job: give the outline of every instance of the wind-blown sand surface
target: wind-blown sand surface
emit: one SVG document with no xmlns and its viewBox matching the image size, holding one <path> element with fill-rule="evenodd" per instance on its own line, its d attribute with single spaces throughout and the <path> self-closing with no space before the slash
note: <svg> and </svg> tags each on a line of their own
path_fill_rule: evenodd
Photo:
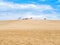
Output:
<svg viewBox="0 0 60 45">
<path fill-rule="evenodd" d="M 60 45 L 60 21 L 58 20 L 12 20 L 8 21 L 0 21 L 0 45 Z"/>
</svg>

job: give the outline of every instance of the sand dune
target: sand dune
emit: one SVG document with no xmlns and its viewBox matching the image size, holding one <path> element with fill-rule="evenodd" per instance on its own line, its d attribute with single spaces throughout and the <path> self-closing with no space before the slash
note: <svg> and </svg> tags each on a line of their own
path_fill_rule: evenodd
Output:
<svg viewBox="0 0 60 45">
<path fill-rule="evenodd" d="M 7 29 L 5 30 L 11 29 L 24 30 L 60 30 L 60 21 L 54 20 L 56 21 L 52 20 L 48 21 L 50 20 L 14 20 L 16 21 L 11 20 L 9 21 L 0 21 L 0 30 L 4 30 Z"/>
<path fill-rule="evenodd" d="M 11 20 L 9 21 L 0 21 L 0 45 L 60 45 L 60 21 L 58 20 L 59 21 L 55 20 L 13 20 L 15 21 Z"/>
</svg>

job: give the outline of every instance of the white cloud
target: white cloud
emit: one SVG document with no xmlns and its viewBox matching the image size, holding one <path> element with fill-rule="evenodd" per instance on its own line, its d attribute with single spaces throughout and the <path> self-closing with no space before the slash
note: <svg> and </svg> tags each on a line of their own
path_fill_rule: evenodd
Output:
<svg viewBox="0 0 60 45">
<path fill-rule="evenodd" d="M 52 7 L 50 5 L 37 5 L 37 4 L 16 4 L 16 3 L 3 2 L 4 1 L 0 2 L 0 12 L 2 13 L 0 15 L 4 15 L 0 17 L 0 19 L 16 19 L 21 16 L 21 17 L 35 17 L 35 18 L 38 18 L 39 17 L 39 18 L 43 18 L 46 17 L 46 18 L 54 19 L 57 18 L 57 14 Z M 45 10 L 49 10 L 51 12 L 51 14 L 44 14 L 44 12 Z M 5 15 L 5 16 L 4 16 Z"/>
<path fill-rule="evenodd" d="M 52 9 L 50 5 L 41 5 L 29 4 L 20 4 L 10 3 L 4 2 L 0 2 L 0 6 L 2 9 L 2 6 L 4 10 L 4 8 L 17 9 L 32 9 L 30 8 L 37 9 Z"/>
</svg>

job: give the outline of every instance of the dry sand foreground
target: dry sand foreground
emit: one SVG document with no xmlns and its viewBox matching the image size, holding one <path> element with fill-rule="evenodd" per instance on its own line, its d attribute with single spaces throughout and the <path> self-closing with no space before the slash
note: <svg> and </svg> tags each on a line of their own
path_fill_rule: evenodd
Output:
<svg viewBox="0 0 60 45">
<path fill-rule="evenodd" d="M 0 21 L 0 45 L 60 45 L 60 23 L 59 19 L 58 21 L 56 20 L 49 20 L 51 21 L 47 20 L 13 20 L 15 21 L 11 20 L 9 21 Z"/>
</svg>

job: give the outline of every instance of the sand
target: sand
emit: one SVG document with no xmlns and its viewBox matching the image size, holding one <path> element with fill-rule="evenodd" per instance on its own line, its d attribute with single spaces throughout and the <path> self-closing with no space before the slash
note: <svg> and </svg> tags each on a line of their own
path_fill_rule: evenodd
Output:
<svg viewBox="0 0 60 45">
<path fill-rule="evenodd" d="M 60 45 L 60 21 L 58 20 L 10 20 L 6 21 L 0 21 L 0 45 Z"/>
<path fill-rule="evenodd" d="M 8 29 L 12 30 L 10 29 L 19 30 L 60 30 L 60 21 L 58 20 L 59 21 L 55 20 L 11 20 L 9 21 L 0 21 L 0 30 L 10 30 Z"/>
</svg>

